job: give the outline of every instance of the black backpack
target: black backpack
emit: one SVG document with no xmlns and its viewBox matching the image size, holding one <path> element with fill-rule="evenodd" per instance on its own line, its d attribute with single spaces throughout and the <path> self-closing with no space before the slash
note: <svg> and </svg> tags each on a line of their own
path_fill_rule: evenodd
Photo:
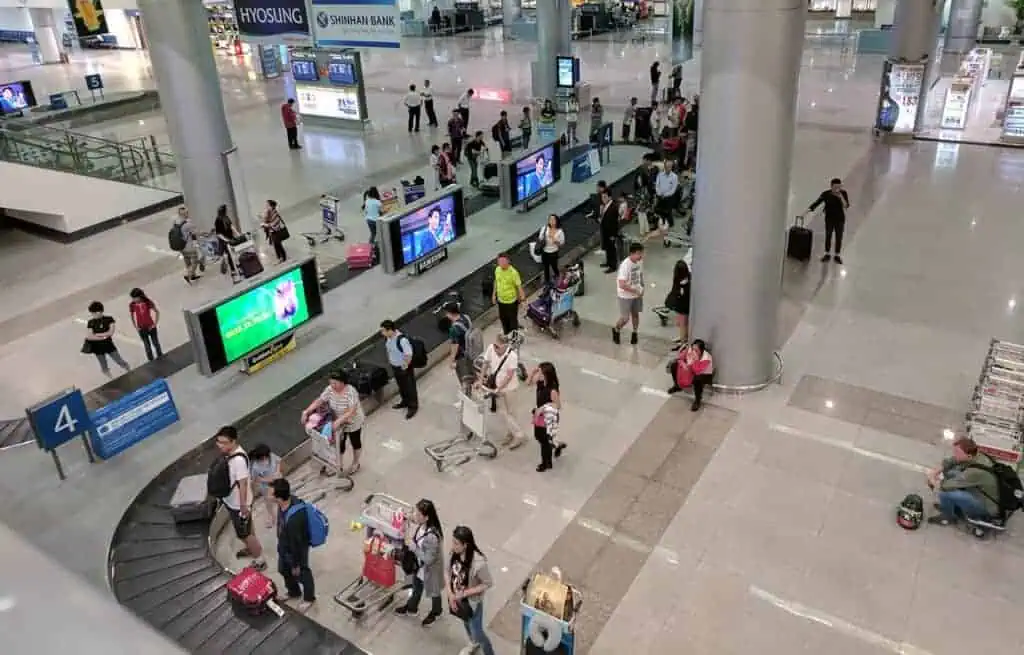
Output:
<svg viewBox="0 0 1024 655">
<path fill-rule="evenodd" d="M 248 468 L 248 457 L 243 453 L 234 453 L 230 455 L 222 455 L 217 457 L 212 464 L 208 472 L 207 486 L 208 494 L 212 497 L 219 499 L 223 499 L 230 495 L 235 486 L 231 480 L 229 466 L 229 461 L 235 457 L 242 457 L 245 461 Z"/>
<path fill-rule="evenodd" d="M 413 368 L 423 368 L 427 366 L 428 360 L 428 356 L 425 344 L 420 338 L 406 336 L 406 337 L 412 349 L 411 364 Z"/>
<path fill-rule="evenodd" d="M 168 244 L 170 249 L 176 252 L 180 252 L 184 250 L 187 245 L 182 226 L 182 224 L 176 223 L 170 228 L 168 235 Z"/>
<path fill-rule="evenodd" d="M 969 464 L 968 468 L 977 468 L 991 473 L 996 479 L 999 492 L 998 498 L 988 498 L 998 505 L 1001 519 L 1006 519 L 1013 513 L 1024 506 L 1024 485 L 1016 471 L 1006 464 L 993 460 L 993 464 L 990 468 L 979 464 Z"/>
</svg>

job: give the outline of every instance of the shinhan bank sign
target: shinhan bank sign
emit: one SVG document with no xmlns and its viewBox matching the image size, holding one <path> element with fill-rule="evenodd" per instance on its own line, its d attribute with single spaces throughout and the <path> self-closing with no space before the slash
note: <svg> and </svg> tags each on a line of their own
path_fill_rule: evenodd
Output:
<svg viewBox="0 0 1024 655">
<path fill-rule="evenodd" d="M 325 48 L 338 47 L 386 48 L 399 48 L 401 39 L 401 24 L 397 0 L 310 0 L 313 19 L 313 35 L 316 46 Z"/>
<path fill-rule="evenodd" d="M 240 35 L 243 41 L 256 44 L 268 45 L 283 44 L 309 46 L 312 40 L 306 0 L 234 0 L 234 11 Z"/>
</svg>

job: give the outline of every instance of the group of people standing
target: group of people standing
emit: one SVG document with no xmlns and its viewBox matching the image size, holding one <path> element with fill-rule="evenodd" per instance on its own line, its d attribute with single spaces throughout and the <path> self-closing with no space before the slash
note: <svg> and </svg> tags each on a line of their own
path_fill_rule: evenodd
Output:
<svg viewBox="0 0 1024 655">
<path fill-rule="evenodd" d="M 92 301 L 88 307 L 89 319 L 85 322 L 86 332 L 81 352 L 95 356 L 102 373 L 108 377 L 112 377 L 108 359 L 112 361 L 127 372 L 131 367 L 121 354 L 114 340 L 116 329 L 116 319 L 107 313 L 104 304 L 99 301 Z M 160 313 L 156 305 L 141 288 L 133 288 L 129 293 L 128 313 L 133 326 L 144 349 L 148 362 L 164 356 L 159 339 L 157 326 L 160 320 Z"/>
</svg>

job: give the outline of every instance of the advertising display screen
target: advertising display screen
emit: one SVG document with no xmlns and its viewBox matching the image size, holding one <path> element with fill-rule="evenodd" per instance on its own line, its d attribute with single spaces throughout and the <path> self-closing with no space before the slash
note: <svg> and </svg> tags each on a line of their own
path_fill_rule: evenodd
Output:
<svg viewBox="0 0 1024 655">
<path fill-rule="evenodd" d="M 556 144 L 552 143 L 527 155 L 515 163 L 513 204 L 518 204 L 544 191 L 560 179 L 560 173 L 559 150 Z"/>
<path fill-rule="evenodd" d="M 311 258 L 301 264 L 285 271 L 270 279 L 195 313 L 195 320 L 198 324 L 210 374 L 271 343 L 321 314 L 323 307 L 315 261 Z"/>
<path fill-rule="evenodd" d="M 351 120 L 357 121 L 362 119 L 362 111 L 357 88 L 333 87 L 335 88 L 303 86 L 296 89 L 299 114 L 329 118 Z"/>
<path fill-rule="evenodd" d="M 573 88 L 576 82 L 575 69 L 575 60 L 573 57 L 561 56 L 556 56 L 556 66 L 557 76 L 556 85 L 560 88 Z"/>
<path fill-rule="evenodd" d="M 35 105 L 36 103 L 30 82 L 26 81 L 0 83 L 0 113 L 5 114 L 21 112 L 26 110 Z"/>
<path fill-rule="evenodd" d="M 295 81 L 305 81 L 314 82 L 319 80 L 319 73 L 315 60 L 297 59 L 293 59 L 292 64 L 292 73 Z"/>
<path fill-rule="evenodd" d="M 76 35 L 81 38 L 101 35 L 109 33 L 109 30 L 101 0 L 68 0 L 68 5 L 74 24 Z"/>
<path fill-rule="evenodd" d="M 918 105 L 923 87 L 925 67 L 923 63 L 908 64 L 886 61 L 884 65 L 876 121 L 876 128 L 883 132 L 897 134 L 913 134 L 916 123 Z"/>
<path fill-rule="evenodd" d="M 466 225 L 463 192 L 460 188 L 455 188 L 445 195 L 422 204 L 386 223 L 389 234 L 390 247 L 393 269 L 397 270 L 429 257 L 466 234 Z"/>
<path fill-rule="evenodd" d="M 342 85 L 355 85 L 357 82 L 354 62 L 346 59 L 332 57 L 328 63 L 328 78 L 331 83 Z"/>
</svg>

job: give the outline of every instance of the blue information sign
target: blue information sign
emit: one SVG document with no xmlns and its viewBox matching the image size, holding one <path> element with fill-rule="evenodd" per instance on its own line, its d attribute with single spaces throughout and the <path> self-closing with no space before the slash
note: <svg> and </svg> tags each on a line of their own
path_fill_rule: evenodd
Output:
<svg viewBox="0 0 1024 655">
<path fill-rule="evenodd" d="M 75 438 L 91 431 L 93 427 L 81 391 L 75 387 L 64 391 L 27 409 L 26 414 L 40 448 L 47 451 L 53 451 L 60 446 Z"/>
<path fill-rule="evenodd" d="M 278 58 L 277 48 L 272 46 L 259 46 L 260 50 L 260 59 L 262 68 L 263 76 L 268 79 L 272 79 L 277 78 L 281 73 Z"/>
<path fill-rule="evenodd" d="M 68 108 L 67 100 L 64 94 L 58 93 L 56 94 L 50 94 L 49 100 L 50 108 L 53 110 L 63 110 Z"/>
<path fill-rule="evenodd" d="M 94 74 L 89 74 L 85 76 L 86 88 L 91 91 L 99 90 L 104 88 L 102 78 L 100 74 L 96 73 Z"/>
<path fill-rule="evenodd" d="M 107 405 L 92 413 L 91 417 L 94 428 L 92 435 L 93 451 L 103 459 L 108 459 L 173 424 L 180 418 L 166 380 L 160 379 L 133 392 Z"/>
</svg>

